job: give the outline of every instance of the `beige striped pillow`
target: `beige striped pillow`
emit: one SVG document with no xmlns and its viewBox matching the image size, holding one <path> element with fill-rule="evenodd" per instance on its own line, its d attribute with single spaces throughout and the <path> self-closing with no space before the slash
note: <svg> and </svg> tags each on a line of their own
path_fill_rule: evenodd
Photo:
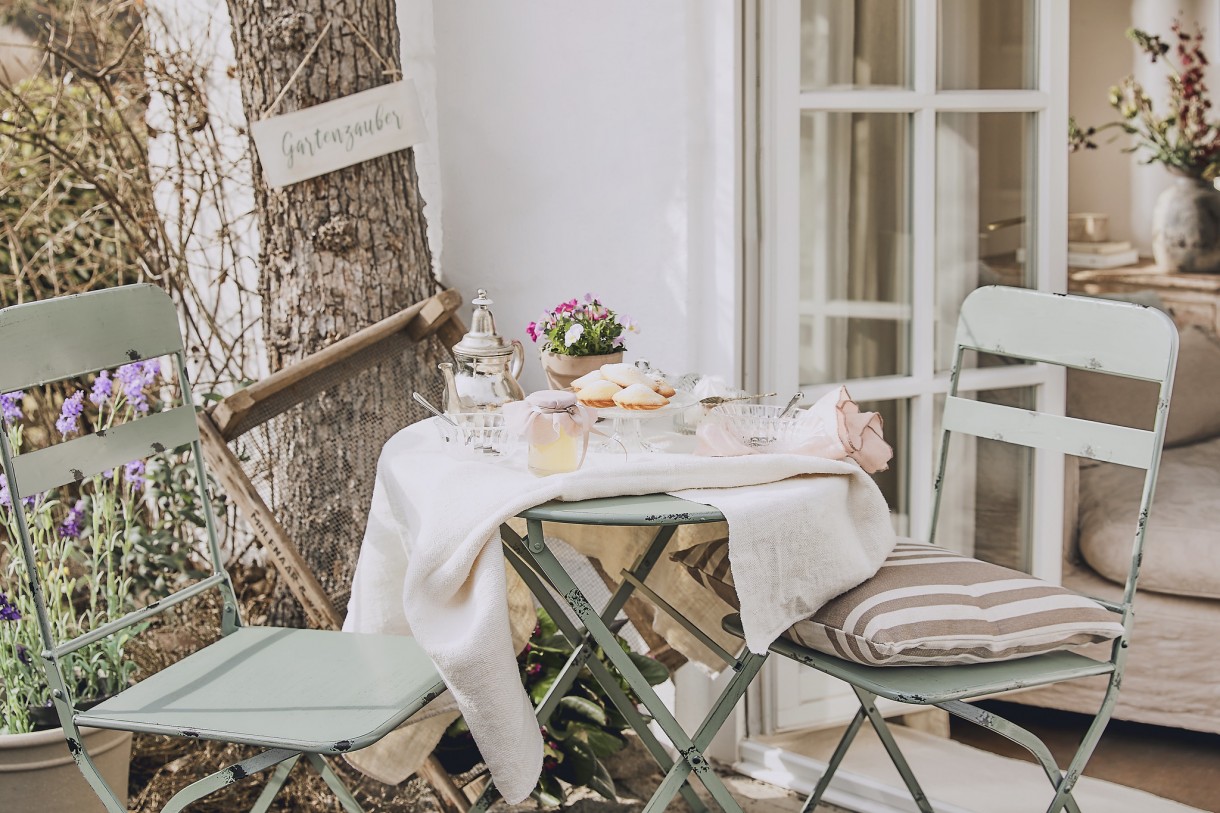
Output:
<svg viewBox="0 0 1220 813">
<path fill-rule="evenodd" d="M 800 645 L 851 661 L 871 665 L 927 665 L 1008 660 L 1114 638 L 1123 632 L 1119 618 L 1093 601 L 1018 571 L 990 564 L 938 547 L 902 538 L 875 576 L 832 600 L 810 618 L 794 625 L 784 635 Z M 729 564 L 727 538 L 674 553 L 670 558 L 686 566 L 691 575 L 731 605 L 738 607 Z"/>
</svg>

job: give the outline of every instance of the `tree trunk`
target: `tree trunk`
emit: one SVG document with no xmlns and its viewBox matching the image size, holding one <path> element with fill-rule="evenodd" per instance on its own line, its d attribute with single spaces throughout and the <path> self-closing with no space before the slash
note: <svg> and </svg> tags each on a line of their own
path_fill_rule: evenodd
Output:
<svg viewBox="0 0 1220 813">
<path fill-rule="evenodd" d="M 426 237 L 426 224 L 412 150 L 405 150 L 279 189 L 267 188 L 255 154 L 255 193 L 261 237 L 260 264 L 263 319 L 271 369 L 277 370 L 438 291 Z M 389 436 L 418 414 L 407 411 L 409 388 L 435 393 L 436 365 L 445 351 L 434 341 L 418 346 L 414 358 L 391 360 L 364 372 L 272 424 L 270 503 L 343 614 L 348 588 L 366 518 L 378 454 Z M 248 121 L 259 120 L 293 74 L 328 21 L 333 23 L 274 113 L 286 113 L 397 80 L 400 52 L 394 0 L 228 0 L 240 83 Z M 299 610 L 285 592 L 274 621 L 300 620 Z"/>
</svg>

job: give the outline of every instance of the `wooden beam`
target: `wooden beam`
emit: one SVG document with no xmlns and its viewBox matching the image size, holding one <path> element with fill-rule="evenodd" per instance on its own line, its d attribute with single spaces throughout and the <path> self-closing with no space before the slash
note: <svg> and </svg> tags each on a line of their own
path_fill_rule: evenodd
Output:
<svg viewBox="0 0 1220 813">
<path fill-rule="evenodd" d="M 460 292 L 450 288 L 364 329 L 225 398 L 211 410 L 212 419 L 221 436 L 228 442 L 263 422 L 266 418 L 255 420 L 252 414 L 257 407 L 260 415 L 267 416 L 282 414 L 320 390 L 321 375 L 337 364 L 351 362 L 364 353 L 368 359 L 375 359 L 376 355 L 366 352 L 401 333 L 415 341 L 420 341 L 445 328 L 462 302 Z"/>
<path fill-rule="evenodd" d="M 249 524 L 261 544 L 270 554 L 277 570 L 291 592 L 300 602 L 309 620 L 320 629 L 339 629 L 342 625 L 342 619 L 288 534 L 265 503 L 208 414 L 199 413 L 197 417 L 204 454 L 209 470 Z"/>
</svg>

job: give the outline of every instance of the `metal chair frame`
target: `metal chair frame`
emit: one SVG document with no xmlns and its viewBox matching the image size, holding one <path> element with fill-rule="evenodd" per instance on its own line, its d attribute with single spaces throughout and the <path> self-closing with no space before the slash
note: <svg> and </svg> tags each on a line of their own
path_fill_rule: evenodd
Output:
<svg viewBox="0 0 1220 813">
<path fill-rule="evenodd" d="M 180 603 L 215 588 L 222 597 L 221 640 L 190 658 L 241 639 L 253 641 L 233 660 L 239 660 L 257 648 L 260 628 L 244 627 L 230 576 L 223 567 L 213 510 L 207 492 L 207 477 L 176 309 L 166 293 L 154 285 L 140 284 L 14 306 L 0 311 L 0 340 L 7 352 L 0 370 L 0 392 L 9 392 L 81 376 L 138 360 L 172 356 L 182 403 L 177 407 L 96 433 L 19 455 L 0 432 L 0 459 L 7 475 L 20 543 L 44 648 L 41 658 L 55 708 L 73 759 L 109 813 L 124 813 L 125 807 L 97 770 L 78 728 L 82 726 L 258 745 L 265 750 L 181 789 L 163 808 L 164 813 L 175 813 L 198 799 L 252 775 L 276 767 L 252 811 L 265 813 L 302 755 L 321 776 L 349 813 L 363 810 L 322 755 L 343 753 L 373 744 L 445 690 L 444 683 L 415 644 L 367 639 L 368 645 L 399 644 L 392 657 L 408 666 L 409 700 L 389 711 L 370 700 L 369 711 L 381 722 L 349 740 L 326 742 L 253 734 L 227 736 L 217 731 L 192 731 L 166 723 L 123 722 L 96 709 L 82 713 L 61 667 L 60 658 L 109 636 L 142 623 Z M 49 620 L 22 496 L 77 482 L 130 461 L 186 448 L 191 447 L 205 527 L 212 574 L 169 596 L 63 643 L 55 640 Z M 282 642 L 299 633 L 314 642 L 342 640 L 318 636 L 347 636 L 339 632 L 261 628 Z M 204 655 L 213 672 L 226 668 L 225 655 Z M 318 669 L 321 664 L 301 658 L 301 668 Z"/>
<path fill-rule="evenodd" d="M 780 639 L 769 650 L 849 682 L 861 705 L 833 754 L 822 777 L 801 810 L 806 813 L 817 806 L 865 719 L 872 725 L 920 811 L 932 813 L 932 807 L 874 702 L 878 696 L 906 703 L 935 706 L 1019 744 L 1033 755 L 1055 790 L 1047 813 L 1080 812 L 1072 792 L 1110 719 L 1121 683 L 1133 621 L 1132 609 L 1164 437 L 1177 354 L 1178 334 L 1173 322 L 1160 310 L 1126 303 L 988 285 L 973 292 L 963 301 L 956 336 L 956 349 L 946 403 L 929 541 L 934 541 L 951 435 L 957 432 L 1146 470 L 1123 600 L 1119 603 L 1093 598 L 1098 604 L 1121 617 L 1124 632 L 1113 641 L 1109 660 L 1101 661 L 1070 652 L 1054 652 L 1013 661 L 941 666 L 863 666 Z M 1051 364 L 1158 383 L 1159 395 L 1153 430 L 1141 430 L 970 400 L 956 395 L 965 352 L 978 351 L 1030 362 Z M 1099 675 L 1110 676 L 1103 701 L 1067 769 L 1060 769 L 1048 748 L 1030 731 L 965 701 L 1027 687 Z M 740 617 L 728 616 L 724 628 L 741 636 Z"/>
</svg>

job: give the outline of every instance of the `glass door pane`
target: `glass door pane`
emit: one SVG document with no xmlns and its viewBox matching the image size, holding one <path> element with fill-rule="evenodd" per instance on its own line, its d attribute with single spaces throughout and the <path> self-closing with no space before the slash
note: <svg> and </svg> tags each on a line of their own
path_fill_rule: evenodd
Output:
<svg viewBox="0 0 1220 813">
<path fill-rule="evenodd" d="M 939 20 L 938 86 L 944 90 L 1034 89 L 1037 81 L 1034 40 L 1035 4 L 1033 0 L 941 0 Z"/>
<path fill-rule="evenodd" d="M 1030 563 L 1034 450 L 1013 444 L 957 433 L 951 437 L 936 538 L 937 544 L 993 563 L 1028 572 Z M 1023 387 L 960 394 L 964 398 L 1032 410 L 1036 405 L 1034 387 Z M 935 400 L 935 440 L 937 455 L 932 474 L 938 464 L 944 396 L 939 394 Z"/>
<path fill-rule="evenodd" d="M 906 374 L 909 370 L 911 241 L 909 173 L 911 116 L 904 113 L 847 113 L 804 111 L 801 117 L 800 210 L 800 381 L 803 386 L 860 378 Z"/>
<path fill-rule="evenodd" d="M 952 362 L 954 332 L 961 303 L 974 288 L 992 284 L 1034 287 L 1034 246 L 1034 172 L 1035 114 L 1016 112 L 940 112 L 937 121 L 936 256 L 936 370 L 948 370 Z M 973 358 L 964 363 L 975 366 Z"/>
<path fill-rule="evenodd" d="M 908 50 L 909 0 L 801 0 L 801 89 L 806 91 L 860 87 L 910 87 L 910 76 Z"/>
</svg>

